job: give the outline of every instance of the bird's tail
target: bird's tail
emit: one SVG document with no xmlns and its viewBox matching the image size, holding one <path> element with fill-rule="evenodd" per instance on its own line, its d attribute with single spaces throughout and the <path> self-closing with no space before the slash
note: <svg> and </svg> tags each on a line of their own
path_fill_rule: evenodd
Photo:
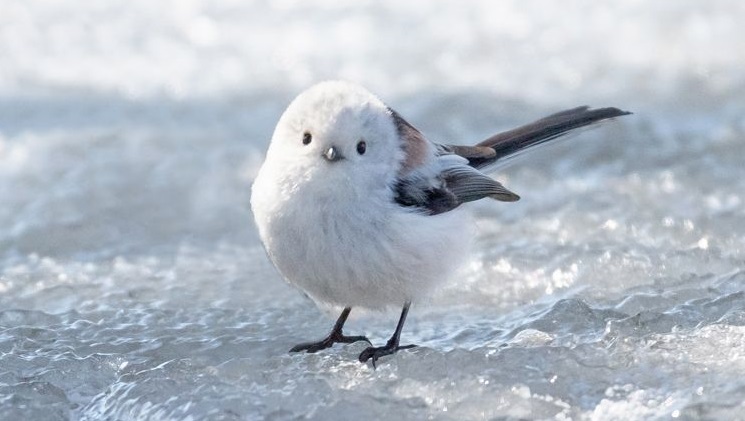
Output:
<svg viewBox="0 0 745 421">
<path fill-rule="evenodd" d="M 469 164 L 480 169 L 492 165 L 509 157 L 517 154 L 535 146 L 540 145 L 564 135 L 573 130 L 594 124 L 604 120 L 626 115 L 631 113 L 614 107 L 591 109 L 587 106 L 583 106 L 556 113 L 526 125 L 494 135 L 476 145 L 473 149 L 480 149 L 489 148 L 495 152 L 469 157 Z"/>
</svg>

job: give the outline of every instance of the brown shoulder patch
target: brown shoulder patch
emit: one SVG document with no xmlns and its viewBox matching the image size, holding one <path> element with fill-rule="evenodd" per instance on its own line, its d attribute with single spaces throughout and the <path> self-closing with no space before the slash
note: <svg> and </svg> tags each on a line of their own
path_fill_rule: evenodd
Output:
<svg viewBox="0 0 745 421">
<path fill-rule="evenodd" d="M 399 135 L 402 141 L 402 146 L 405 156 L 400 173 L 406 174 L 425 163 L 429 150 L 429 146 L 428 141 L 424 138 L 423 134 L 404 119 L 396 112 L 389 108 L 390 112 Z"/>
</svg>

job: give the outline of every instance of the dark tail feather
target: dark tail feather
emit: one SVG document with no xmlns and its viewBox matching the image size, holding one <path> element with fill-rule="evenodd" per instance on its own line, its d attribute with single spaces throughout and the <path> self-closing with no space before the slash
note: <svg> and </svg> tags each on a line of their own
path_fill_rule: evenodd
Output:
<svg viewBox="0 0 745 421">
<path fill-rule="evenodd" d="M 611 118 L 632 114 L 613 107 L 594 109 L 590 109 L 586 105 L 557 113 L 518 128 L 497 134 L 479 143 L 476 147 L 488 147 L 495 151 L 497 155 L 481 158 L 469 158 L 470 164 L 477 168 L 482 168 L 504 158 L 531 147 L 539 145 L 561 136 L 573 130 L 593 124 Z"/>
</svg>

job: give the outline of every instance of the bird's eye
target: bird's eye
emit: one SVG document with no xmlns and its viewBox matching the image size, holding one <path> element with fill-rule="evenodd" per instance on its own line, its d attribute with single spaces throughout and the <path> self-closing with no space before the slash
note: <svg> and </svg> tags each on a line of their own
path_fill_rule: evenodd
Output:
<svg viewBox="0 0 745 421">
<path fill-rule="evenodd" d="M 363 140 L 362 140 L 357 143 L 356 149 L 358 153 L 358 154 L 363 155 L 366 151 L 366 142 Z"/>
<path fill-rule="evenodd" d="M 307 145 L 311 143 L 312 137 L 312 135 L 308 132 L 304 132 L 302 140 L 303 145 Z"/>
</svg>

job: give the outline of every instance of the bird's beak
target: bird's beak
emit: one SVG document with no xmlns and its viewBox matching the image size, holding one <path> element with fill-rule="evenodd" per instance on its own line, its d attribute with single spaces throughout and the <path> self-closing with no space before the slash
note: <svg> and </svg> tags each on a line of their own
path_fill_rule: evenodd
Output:
<svg viewBox="0 0 745 421">
<path fill-rule="evenodd" d="M 330 162 L 339 161 L 342 157 L 342 156 L 338 151 L 336 147 L 332 146 L 330 146 L 325 150 L 323 154 L 322 154 L 324 158 Z"/>
</svg>

